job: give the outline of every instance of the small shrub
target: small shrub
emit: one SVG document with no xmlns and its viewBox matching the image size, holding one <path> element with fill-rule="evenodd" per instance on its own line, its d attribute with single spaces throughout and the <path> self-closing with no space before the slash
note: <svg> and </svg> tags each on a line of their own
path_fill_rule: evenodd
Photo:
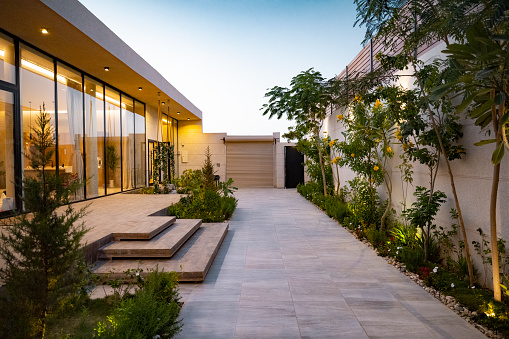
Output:
<svg viewBox="0 0 509 339">
<path fill-rule="evenodd" d="M 179 297 L 177 289 L 178 281 L 178 275 L 174 272 L 159 272 L 156 270 L 149 275 L 146 279 L 143 287 L 138 290 L 134 296 L 125 298 L 121 302 L 120 306 L 113 311 L 112 315 L 108 316 L 106 322 L 99 322 L 95 330 L 96 336 L 102 338 L 136 338 L 173 337 L 180 331 L 182 326 L 179 317 L 180 310 Z"/>
<path fill-rule="evenodd" d="M 196 194 L 189 196 L 182 197 L 179 202 L 168 207 L 168 211 L 169 215 L 173 215 L 178 218 L 195 219 L 202 219 L 203 222 L 222 222 L 230 218 L 236 208 L 238 200 L 231 196 L 221 196 L 217 191 L 206 189 Z"/>
</svg>

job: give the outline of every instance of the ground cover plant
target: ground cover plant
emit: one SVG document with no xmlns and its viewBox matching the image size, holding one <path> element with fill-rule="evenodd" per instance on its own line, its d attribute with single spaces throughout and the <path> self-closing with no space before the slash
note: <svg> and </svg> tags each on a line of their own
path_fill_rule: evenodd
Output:
<svg viewBox="0 0 509 339">
<path fill-rule="evenodd" d="M 222 222 L 229 219 L 232 215 L 237 205 L 237 199 L 232 195 L 237 188 L 233 187 L 233 181 L 230 177 L 227 182 L 218 182 L 216 185 L 214 167 L 211 160 L 211 154 L 208 146 L 205 155 L 204 165 L 201 170 L 186 170 L 180 178 L 176 180 L 177 192 L 185 194 L 181 198 L 179 202 L 168 207 L 168 214 L 178 218 L 195 219 L 202 219 L 203 222 Z"/>
<path fill-rule="evenodd" d="M 49 322 L 47 336 L 49 338 L 140 338 L 171 338 L 179 332 L 182 326 L 182 321 L 179 317 L 181 306 L 178 290 L 178 276 L 176 272 L 161 272 L 156 269 L 148 274 L 146 278 L 141 277 L 141 270 L 131 270 L 126 273 L 125 278 L 110 280 L 106 277 L 102 283 L 113 287 L 114 293 L 104 298 L 86 300 L 82 308 L 75 309 L 64 316 Z"/>
</svg>

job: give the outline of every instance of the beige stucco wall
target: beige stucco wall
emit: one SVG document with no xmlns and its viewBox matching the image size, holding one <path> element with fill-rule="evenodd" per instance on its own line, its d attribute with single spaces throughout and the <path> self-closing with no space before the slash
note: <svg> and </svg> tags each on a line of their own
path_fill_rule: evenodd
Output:
<svg viewBox="0 0 509 339">
<path fill-rule="evenodd" d="M 226 176 L 226 147 L 223 138 L 226 137 L 226 133 L 202 133 L 202 121 L 179 121 L 178 128 L 178 135 L 177 156 L 179 175 L 186 169 L 201 169 L 205 159 L 205 152 L 208 145 L 210 148 L 212 162 L 216 170 L 216 174 L 220 176 L 221 181 L 225 180 Z M 188 158 L 188 162 L 182 162 L 182 151 L 187 152 Z"/>
<path fill-rule="evenodd" d="M 479 276 L 478 281 L 484 283 L 483 265 L 480 257 L 475 251 L 471 241 L 480 241 L 480 236 L 476 229 L 481 228 L 489 238 L 489 210 L 493 167 L 491 163 L 491 156 L 494 149 L 494 144 L 483 146 L 475 146 L 474 143 L 487 138 L 480 128 L 474 125 L 474 121 L 461 116 L 464 136 L 460 141 L 468 153 L 460 160 L 451 161 L 453 174 L 467 232 L 468 240 L 476 269 Z M 497 220 L 498 237 L 509 241 L 509 211 L 508 207 L 509 195 L 509 159 L 506 155 L 501 164 L 501 169 L 498 195 Z M 436 181 L 435 188 L 444 192 L 448 197 L 446 202 L 442 206 L 435 220 L 437 225 L 449 227 L 452 223 L 449 212 L 451 208 L 455 208 L 455 204 L 446 165 L 442 157 Z M 402 210 L 403 196 L 400 171 L 397 167 L 401 162 L 399 156 L 403 150 L 396 144 L 393 148 L 395 155 L 392 159 L 391 168 L 391 176 L 393 183 L 393 207 L 399 216 Z M 413 163 L 413 186 L 408 187 L 407 207 L 416 200 L 413 195 L 416 186 L 422 186 L 429 187 L 429 173 L 426 167 L 417 163 Z M 342 124 L 338 123 L 336 115 L 345 112 L 338 110 L 325 120 L 324 129 L 332 139 L 344 140 L 340 131 L 344 131 Z M 342 186 L 356 176 L 349 168 L 341 168 L 339 177 Z M 423 61 L 429 61 L 439 54 L 444 47 L 440 45 L 421 57 Z M 408 88 L 412 87 L 412 81 L 405 77 L 403 86 Z M 385 189 L 381 185 L 379 192 L 382 199 L 387 197 Z M 486 280 L 488 287 L 491 283 L 491 270 Z M 460 239 L 459 234 L 456 239 Z"/>
</svg>

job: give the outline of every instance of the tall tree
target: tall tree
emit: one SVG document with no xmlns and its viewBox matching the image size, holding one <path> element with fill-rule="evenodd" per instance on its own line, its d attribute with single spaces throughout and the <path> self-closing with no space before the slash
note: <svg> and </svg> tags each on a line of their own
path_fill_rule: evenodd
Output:
<svg viewBox="0 0 509 339">
<path fill-rule="evenodd" d="M 505 12 L 509 7 L 507 0 L 457 0 L 447 1 L 415 0 L 410 1 L 396 0 L 355 0 L 357 7 L 357 24 L 366 26 L 365 42 L 373 38 L 377 42 L 381 43 L 388 52 L 398 54 L 412 66 L 417 83 L 423 93 L 430 93 L 426 83 L 418 70 L 417 49 L 441 40 L 449 46 L 451 38 L 461 41 L 466 35 L 466 28 L 481 17 L 492 26 L 504 22 Z M 428 117 L 436 134 L 439 145 L 446 164 L 464 243 L 469 273 L 470 285 L 474 283 L 474 275 L 466 231 L 453 174 L 447 154 L 434 113 L 430 100 L 427 109 Z"/>
<path fill-rule="evenodd" d="M 263 115 L 269 115 L 269 119 L 273 117 L 280 119 L 284 116 L 289 120 L 293 120 L 297 125 L 292 135 L 296 137 L 300 138 L 310 135 L 312 136 L 319 154 L 319 163 L 321 170 L 323 181 L 323 190 L 325 197 L 327 194 L 327 187 L 326 176 L 324 166 L 324 155 L 319 144 L 320 138 L 320 132 L 329 107 L 335 103 L 338 97 L 337 93 L 338 87 L 334 79 L 326 80 L 320 73 L 312 68 L 302 72 L 293 78 L 290 84 L 290 88 L 275 86 L 266 93 L 264 97 L 269 97 L 269 103 L 262 106 Z"/>
<path fill-rule="evenodd" d="M 436 89 L 435 94 L 438 98 L 446 92 L 456 91 L 463 95 L 462 103 L 458 107 L 458 111 L 468 110 L 469 117 L 476 120 L 474 124 L 493 133 L 493 138 L 476 143 L 479 146 L 495 143 L 495 147 L 491 160 L 493 167 L 492 183 L 490 203 L 490 224 L 494 296 L 495 300 L 501 300 L 496 214 L 497 208 L 498 187 L 500 174 L 500 163 L 504 155 L 505 147 L 509 147 L 506 128 L 509 117 L 507 110 L 509 103 L 509 35 L 508 25 L 503 28 L 499 27 L 494 34 L 482 22 L 471 26 L 467 32 L 465 44 L 451 44 L 445 51 L 459 77 L 456 81 L 451 81 Z"/>
<path fill-rule="evenodd" d="M 37 171 L 36 178 L 26 177 L 23 181 L 23 203 L 27 213 L 17 216 L 11 224 L 6 225 L 0 236 L 0 257 L 5 263 L 0 269 L 0 279 L 4 284 L 6 292 L 0 299 L 0 337 L 17 338 L 44 338 L 47 321 L 67 308 L 86 295 L 83 290 L 80 294 L 79 290 L 89 282 L 82 249 L 81 240 L 86 231 L 84 224 L 76 222 L 85 214 L 85 209 L 74 210 L 69 204 L 64 210 L 57 213 L 57 208 L 70 203 L 69 197 L 83 184 L 78 180 L 65 183 L 60 176 L 55 174 L 55 169 L 47 171 L 54 151 L 53 129 L 50 125 L 49 115 L 42 109 L 37 118 L 37 127 L 33 128 L 35 151 L 28 155 L 31 167 Z"/>
</svg>

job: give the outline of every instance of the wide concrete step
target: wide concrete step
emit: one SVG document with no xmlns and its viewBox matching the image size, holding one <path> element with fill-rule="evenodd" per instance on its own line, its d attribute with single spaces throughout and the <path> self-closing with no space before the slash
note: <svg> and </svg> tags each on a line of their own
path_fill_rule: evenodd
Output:
<svg viewBox="0 0 509 339">
<path fill-rule="evenodd" d="M 143 269 L 142 275 L 146 275 L 157 268 L 163 272 L 176 271 L 179 275 L 180 281 L 187 281 L 198 282 L 204 280 L 220 247 L 222 242 L 228 231 L 229 223 L 208 223 L 202 225 L 171 259 L 161 259 L 157 260 L 153 259 L 135 260 L 131 259 L 100 261 L 96 263 L 95 273 L 99 275 L 108 275 L 109 279 L 125 278 L 125 272 L 129 269 Z"/>
<path fill-rule="evenodd" d="M 121 224 L 126 226 L 126 228 L 120 231 L 113 232 L 112 234 L 115 241 L 124 240 L 149 240 L 157 235 L 175 223 L 177 217 L 171 216 L 152 216 L 137 220 L 133 220 L 124 222 Z"/>
<path fill-rule="evenodd" d="M 169 258 L 174 255 L 177 251 L 200 227 L 202 223 L 201 219 L 178 219 L 173 225 L 150 240 L 144 241 L 128 240 L 115 242 L 107 245 L 101 248 L 99 256 L 103 259 L 122 258 Z"/>
</svg>

